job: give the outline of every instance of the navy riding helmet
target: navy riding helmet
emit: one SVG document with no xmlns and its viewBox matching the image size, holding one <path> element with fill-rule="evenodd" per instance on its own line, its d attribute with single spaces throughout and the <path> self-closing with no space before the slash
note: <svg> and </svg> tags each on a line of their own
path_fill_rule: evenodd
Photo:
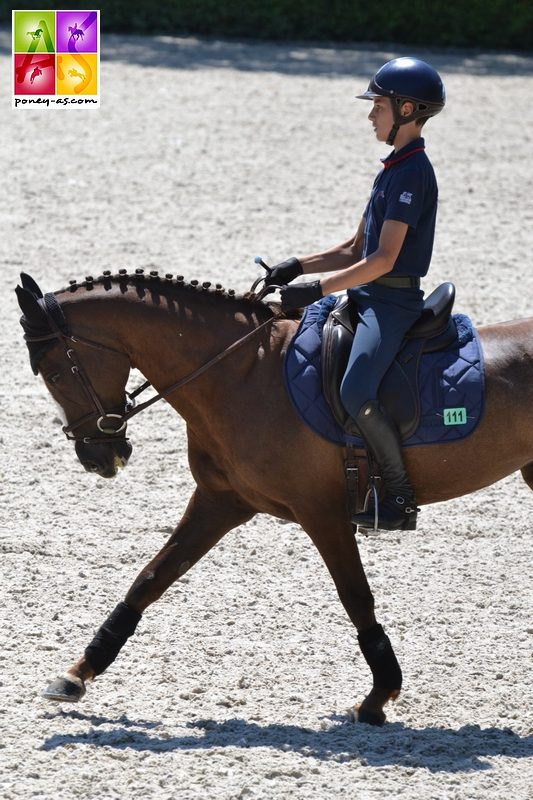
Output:
<svg viewBox="0 0 533 800">
<path fill-rule="evenodd" d="M 417 58 L 401 57 L 390 61 L 383 65 L 373 77 L 370 82 L 367 91 L 357 96 L 359 99 L 372 99 L 382 96 L 391 98 L 392 104 L 394 124 L 386 143 L 392 145 L 399 126 L 423 117 L 430 117 L 439 113 L 445 105 L 446 96 L 443 83 L 437 71 L 427 63 Z M 401 116 L 400 109 L 406 100 L 413 102 L 415 107 L 411 114 L 407 116 Z"/>
</svg>

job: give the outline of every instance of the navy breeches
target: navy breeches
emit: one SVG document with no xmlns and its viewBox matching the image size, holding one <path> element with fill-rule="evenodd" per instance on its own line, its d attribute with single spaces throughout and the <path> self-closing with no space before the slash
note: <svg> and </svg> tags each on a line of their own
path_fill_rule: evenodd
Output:
<svg viewBox="0 0 533 800">
<path fill-rule="evenodd" d="M 348 291 L 350 295 L 355 301 L 358 308 L 358 322 L 346 371 L 341 386 L 341 400 L 347 412 L 354 419 L 365 402 L 377 399 L 378 389 L 383 378 L 398 352 L 405 334 L 420 316 L 423 304 L 423 293 L 419 290 L 401 289 L 383 290 L 383 287 L 374 287 L 369 285 Z"/>
</svg>

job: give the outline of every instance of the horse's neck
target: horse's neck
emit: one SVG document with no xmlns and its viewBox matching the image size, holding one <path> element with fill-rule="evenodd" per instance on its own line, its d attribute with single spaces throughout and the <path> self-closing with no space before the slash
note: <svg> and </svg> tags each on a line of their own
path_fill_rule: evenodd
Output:
<svg viewBox="0 0 533 800">
<path fill-rule="evenodd" d="M 132 363 L 159 392 L 197 369 L 249 332 L 269 316 L 268 310 L 237 299 L 230 300 L 213 296 L 205 297 L 192 291 L 176 292 L 168 296 L 147 291 L 142 300 L 134 291 L 121 295 L 114 292 L 98 292 L 98 303 L 92 302 L 84 313 L 84 299 L 90 304 L 91 296 L 81 297 L 74 314 L 73 327 L 80 335 L 99 340 L 111 346 L 120 343 Z M 236 379 L 239 373 L 247 369 L 258 348 L 242 348 L 237 356 L 229 357 L 224 363 L 224 368 L 204 373 L 201 382 L 193 382 L 171 398 L 172 404 L 185 416 L 184 409 L 196 405 L 202 392 L 209 394 Z"/>
<path fill-rule="evenodd" d="M 212 298 L 195 306 L 190 301 L 177 313 L 153 313 L 149 308 L 139 315 L 138 330 L 135 335 L 135 348 L 132 354 L 133 362 L 159 392 L 163 391 L 177 381 L 192 374 L 256 328 L 269 314 L 248 308 L 238 302 Z M 229 405 L 233 405 L 243 384 L 244 376 L 252 369 L 260 343 L 259 339 L 239 348 L 236 353 L 224 358 L 223 362 L 212 366 L 170 396 L 169 401 L 185 420 L 196 429 L 209 430 Z"/>
</svg>

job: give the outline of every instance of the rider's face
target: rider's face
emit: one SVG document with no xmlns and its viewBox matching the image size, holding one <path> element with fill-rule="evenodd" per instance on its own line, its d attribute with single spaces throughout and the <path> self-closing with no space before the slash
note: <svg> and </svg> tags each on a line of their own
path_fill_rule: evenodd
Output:
<svg viewBox="0 0 533 800">
<path fill-rule="evenodd" d="M 373 99 L 373 106 L 367 118 L 371 121 L 377 140 L 385 142 L 394 124 L 393 113 L 390 99 L 385 97 L 378 97 Z"/>
</svg>

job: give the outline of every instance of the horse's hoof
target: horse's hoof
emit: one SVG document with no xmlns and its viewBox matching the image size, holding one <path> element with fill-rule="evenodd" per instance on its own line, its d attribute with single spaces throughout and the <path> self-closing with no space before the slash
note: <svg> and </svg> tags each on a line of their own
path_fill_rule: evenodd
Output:
<svg viewBox="0 0 533 800">
<path fill-rule="evenodd" d="M 386 714 L 381 710 L 374 711 L 362 706 L 360 706 L 353 709 L 352 718 L 356 721 L 375 726 L 383 726 L 386 720 Z"/>
<path fill-rule="evenodd" d="M 42 697 L 48 700 L 58 702 L 77 702 L 83 697 L 86 692 L 85 684 L 82 679 L 69 674 L 60 676 L 50 683 L 42 694 Z"/>
</svg>

